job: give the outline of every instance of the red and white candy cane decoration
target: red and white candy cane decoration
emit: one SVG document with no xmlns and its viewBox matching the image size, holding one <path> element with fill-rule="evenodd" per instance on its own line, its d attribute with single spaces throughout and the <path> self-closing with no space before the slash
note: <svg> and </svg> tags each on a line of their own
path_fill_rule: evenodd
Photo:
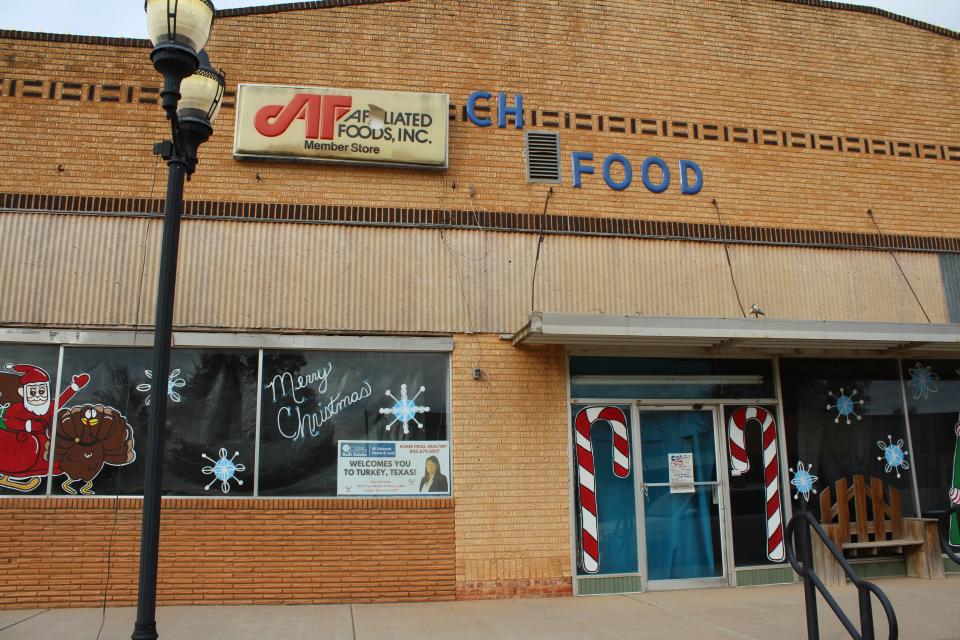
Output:
<svg viewBox="0 0 960 640">
<path fill-rule="evenodd" d="M 780 486 L 780 472 L 777 448 L 777 427 L 774 417 L 765 409 L 756 406 L 738 407 L 732 414 L 728 422 L 728 432 L 732 475 L 737 476 L 744 474 L 749 470 L 749 461 L 744 445 L 744 429 L 751 420 L 755 420 L 761 426 L 764 472 L 765 492 L 767 557 L 774 562 L 782 562 L 785 557 L 783 538 L 784 534 L 781 511 Z"/>
<path fill-rule="evenodd" d="M 599 568 L 599 556 L 598 515 L 596 495 L 594 458 L 591 437 L 591 430 L 594 424 L 600 421 L 605 421 L 610 424 L 613 434 L 613 473 L 621 479 L 629 476 L 630 454 L 626 416 L 622 410 L 616 407 L 590 407 L 580 410 L 575 419 L 577 461 L 578 465 L 578 480 L 581 510 L 581 536 L 582 564 L 587 573 L 596 573 Z"/>
</svg>

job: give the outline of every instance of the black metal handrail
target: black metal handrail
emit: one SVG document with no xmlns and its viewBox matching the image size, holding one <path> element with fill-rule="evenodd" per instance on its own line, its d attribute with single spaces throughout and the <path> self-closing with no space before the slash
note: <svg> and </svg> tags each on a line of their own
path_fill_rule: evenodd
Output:
<svg viewBox="0 0 960 640">
<path fill-rule="evenodd" d="M 816 590 L 824 598 L 853 640 L 875 640 L 871 595 L 875 595 L 883 607 L 888 622 L 889 640 L 898 640 L 898 628 L 896 615 L 888 598 L 878 586 L 861 578 L 853 569 L 813 515 L 805 509 L 793 516 L 786 528 L 786 556 L 792 567 L 804 580 L 808 635 L 808 640 L 819 640 L 819 623 L 817 611 Z M 858 590 L 860 629 L 857 629 L 824 584 L 813 568 L 812 554 L 811 529 L 815 532 Z M 799 546 L 802 564 L 797 561 L 795 543 Z M 797 532 L 797 541 L 793 540 Z"/>
<path fill-rule="evenodd" d="M 955 563 L 960 565 L 960 555 L 954 549 L 949 540 L 949 530 L 951 517 L 960 513 L 960 505 L 951 505 L 945 510 L 933 512 L 929 514 L 938 518 L 938 528 L 941 548 L 944 554 Z"/>
</svg>

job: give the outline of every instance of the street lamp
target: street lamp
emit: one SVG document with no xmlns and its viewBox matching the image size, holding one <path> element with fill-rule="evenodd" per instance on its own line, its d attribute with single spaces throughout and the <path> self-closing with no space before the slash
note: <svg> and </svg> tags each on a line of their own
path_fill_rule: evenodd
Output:
<svg viewBox="0 0 960 640">
<path fill-rule="evenodd" d="M 159 270 L 154 340 L 153 385 L 151 390 L 148 443 L 146 458 L 137 616 L 132 640 L 155 640 L 158 636 L 156 628 L 156 596 L 162 474 L 172 323 L 184 183 L 195 171 L 198 148 L 213 134 L 212 124 L 219 110 L 225 87 L 223 74 L 213 69 L 203 48 L 209 36 L 216 9 L 210 0 L 145 0 L 148 34 L 154 46 L 151 57 L 154 67 L 165 78 L 160 101 L 171 124 L 172 140 L 154 144 L 154 153 L 163 157 L 169 166 Z"/>
</svg>

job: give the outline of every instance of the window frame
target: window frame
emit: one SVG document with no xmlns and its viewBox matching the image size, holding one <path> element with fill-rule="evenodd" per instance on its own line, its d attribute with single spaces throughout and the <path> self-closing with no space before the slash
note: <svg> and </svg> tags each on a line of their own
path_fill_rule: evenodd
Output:
<svg viewBox="0 0 960 640">
<path fill-rule="evenodd" d="M 425 336 L 421 337 L 294 335 L 263 333 L 238 333 L 174 331 L 170 349 L 225 349 L 257 351 L 257 382 L 252 495 L 211 494 L 207 495 L 164 495 L 161 499 L 196 500 L 289 500 L 292 496 L 260 496 L 259 483 L 262 416 L 262 395 L 264 352 L 276 350 L 305 351 L 353 351 L 390 353 L 417 352 L 446 354 L 446 391 L 444 395 L 447 438 L 451 462 L 448 475 L 450 493 L 433 497 L 452 498 L 455 473 L 453 467 L 454 451 L 452 398 L 453 392 L 452 364 L 453 338 L 449 336 Z M 52 386 L 55 417 L 60 409 L 56 401 L 59 395 L 65 350 L 72 347 L 130 348 L 152 348 L 153 332 L 130 330 L 88 330 L 0 328 L 0 344 L 46 346 L 57 349 L 56 370 L 48 373 L 55 382 Z M 114 497 L 140 499 L 142 495 L 99 493 L 90 496 L 57 494 L 52 491 L 52 457 L 45 479 L 46 489 L 40 493 L 2 493 L 0 499 L 56 498 L 65 499 Z M 364 496 L 309 495 L 295 498 L 318 500 L 405 500 L 411 496 L 370 495 Z M 52 442 L 56 439 L 55 421 Z"/>
</svg>

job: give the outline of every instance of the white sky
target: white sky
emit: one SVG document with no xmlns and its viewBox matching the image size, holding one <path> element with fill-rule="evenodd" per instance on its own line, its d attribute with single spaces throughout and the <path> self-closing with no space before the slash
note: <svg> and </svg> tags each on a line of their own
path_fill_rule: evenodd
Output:
<svg viewBox="0 0 960 640">
<path fill-rule="evenodd" d="M 11 29 L 60 33 L 136 37 L 146 37 L 143 7 L 143 0 L 36 0 L 25 2 L 21 0 L 0 0 L 0 29 Z M 960 32 L 960 0 L 848 0 L 854 4 L 874 6 Z M 218 9 L 287 3 L 281 0 L 213 0 Z"/>
</svg>

